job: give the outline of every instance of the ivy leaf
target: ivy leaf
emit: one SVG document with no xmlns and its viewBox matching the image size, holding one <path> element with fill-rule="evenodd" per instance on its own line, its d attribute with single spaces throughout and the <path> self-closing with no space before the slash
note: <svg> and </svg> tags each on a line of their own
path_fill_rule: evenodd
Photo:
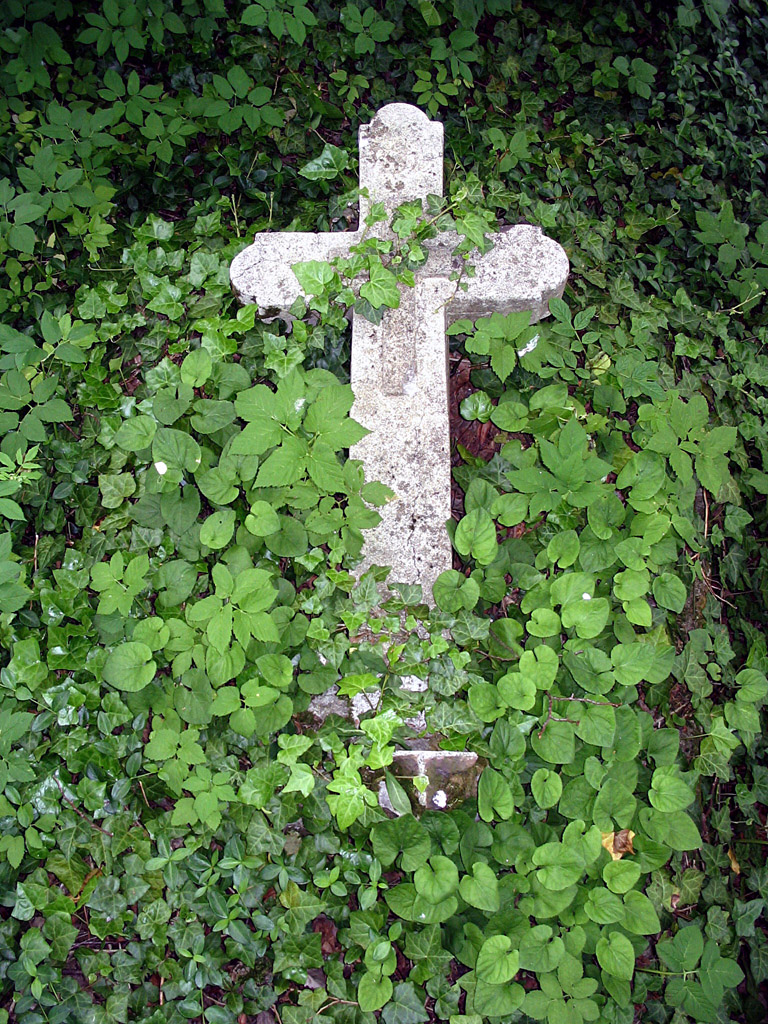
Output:
<svg viewBox="0 0 768 1024">
<path fill-rule="evenodd" d="M 381 1017 L 385 1024 L 420 1024 L 429 1020 L 429 1015 L 426 1010 L 424 993 L 411 982 L 402 982 L 395 987 L 394 992 L 389 1002 L 381 1011 Z"/>
<path fill-rule="evenodd" d="M 400 304 L 400 295 L 395 274 L 386 268 L 378 257 L 371 257 L 368 262 L 369 266 L 369 280 L 360 286 L 360 295 L 370 303 L 373 308 L 377 310 L 384 306 L 396 309 Z"/>
<path fill-rule="evenodd" d="M 332 180 L 337 177 L 347 168 L 349 161 L 349 156 L 346 151 L 327 142 L 320 155 L 309 162 L 299 169 L 299 175 L 311 181 L 323 181 Z"/>
<path fill-rule="evenodd" d="M 292 265 L 292 270 L 305 294 L 309 296 L 322 296 L 334 282 L 338 282 L 338 273 L 329 263 L 322 261 L 303 261 Z"/>
</svg>

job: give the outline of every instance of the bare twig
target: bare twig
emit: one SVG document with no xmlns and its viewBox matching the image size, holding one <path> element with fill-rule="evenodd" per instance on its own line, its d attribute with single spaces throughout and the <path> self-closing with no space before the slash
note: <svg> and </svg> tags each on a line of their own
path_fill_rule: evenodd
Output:
<svg viewBox="0 0 768 1024">
<path fill-rule="evenodd" d="M 564 701 L 584 703 L 595 706 L 605 706 L 617 708 L 621 707 L 622 705 L 618 703 L 599 701 L 587 698 L 572 696 L 568 697 L 557 695 L 549 698 L 558 701 Z"/>
<path fill-rule="evenodd" d="M 538 733 L 538 738 L 542 737 L 546 728 L 550 721 L 565 722 L 572 724 L 579 724 L 571 719 L 557 717 L 552 714 L 553 704 L 554 699 L 551 694 L 547 694 L 548 698 L 548 710 L 547 717 Z"/>
<path fill-rule="evenodd" d="M 138 783 L 145 803 L 148 808 L 151 806 L 147 798 L 143 785 L 142 781 L 138 778 Z"/>
</svg>

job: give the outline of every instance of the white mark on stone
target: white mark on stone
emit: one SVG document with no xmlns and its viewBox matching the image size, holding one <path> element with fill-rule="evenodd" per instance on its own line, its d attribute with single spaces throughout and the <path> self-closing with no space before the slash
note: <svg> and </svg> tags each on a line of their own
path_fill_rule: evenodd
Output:
<svg viewBox="0 0 768 1024">
<path fill-rule="evenodd" d="M 168 468 L 166 464 L 161 461 L 157 461 L 159 462 L 155 462 L 155 468 L 158 474 L 162 476 L 166 473 Z"/>
<path fill-rule="evenodd" d="M 521 358 L 535 350 L 539 341 L 540 335 L 536 334 L 522 349 L 517 351 L 517 356 Z"/>
<path fill-rule="evenodd" d="M 433 797 L 433 803 L 436 808 L 442 809 L 446 807 L 447 803 L 447 794 L 442 790 L 438 790 Z"/>
</svg>

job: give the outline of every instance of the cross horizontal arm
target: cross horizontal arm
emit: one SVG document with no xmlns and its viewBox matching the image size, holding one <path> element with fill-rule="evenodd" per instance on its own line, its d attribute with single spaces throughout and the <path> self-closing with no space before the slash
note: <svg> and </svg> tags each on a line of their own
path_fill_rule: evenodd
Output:
<svg viewBox="0 0 768 1024">
<path fill-rule="evenodd" d="M 539 226 L 517 225 L 492 236 L 493 249 L 483 255 L 470 256 L 469 261 L 475 268 L 475 277 L 462 277 L 466 289 L 458 288 L 445 309 L 448 322 L 465 318 L 474 320 L 495 312 L 503 314 L 531 310 L 531 323 L 549 315 L 548 305 L 551 298 L 562 296 L 569 270 L 569 261 L 564 249 L 557 242 L 543 234 Z M 456 232 L 446 232 L 425 244 L 431 255 L 422 272 L 423 276 L 448 278 L 451 272 L 460 270 L 465 261 L 461 258 L 451 255 L 460 239 Z"/>
<path fill-rule="evenodd" d="M 231 264 L 230 275 L 234 291 L 240 303 L 257 305 L 261 317 L 275 316 L 288 311 L 298 296 L 305 295 L 292 269 L 293 264 L 312 260 L 326 262 L 336 258 L 349 256 L 349 248 L 360 240 L 360 232 L 317 233 L 299 232 L 276 232 L 256 235 L 254 242 L 238 254 Z"/>
</svg>

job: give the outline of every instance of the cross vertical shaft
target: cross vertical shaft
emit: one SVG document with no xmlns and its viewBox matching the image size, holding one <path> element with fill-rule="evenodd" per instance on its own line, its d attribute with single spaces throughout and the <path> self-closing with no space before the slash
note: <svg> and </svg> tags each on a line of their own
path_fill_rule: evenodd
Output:
<svg viewBox="0 0 768 1024">
<path fill-rule="evenodd" d="M 445 233 L 427 243 L 430 258 L 417 274 L 415 288 L 401 287 L 400 308 L 388 310 L 378 326 L 355 314 L 353 321 L 351 381 L 355 397 L 352 413 L 371 432 L 350 450 L 351 457 L 363 460 L 366 479 L 383 481 L 397 497 L 381 510 L 382 524 L 365 534 L 362 569 L 371 564 L 392 565 L 391 581 L 422 584 L 424 598 L 431 603 L 433 582 L 452 565 L 451 547 L 445 525 L 451 514 L 446 321 L 462 317 L 475 318 L 495 312 L 530 311 L 532 322 L 548 314 L 548 301 L 562 294 L 568 274 L 568 260 L 562 248 L 531 225 L 519 225 L 495 237 L 493 250 L 475 259 L 476 275 L 456 294 L 450 276 L 457 267 L 451 253 L 460 238 L 454 233 Z M 361 226 L 375 203 L 382 203 L 388 218 L 366 230 L 381 238 L 393 238 L 387 222 L 398 205 L 443 192 L 443 128 L 415 106 L 397 103 L 380 109 L 371 123 L 360 127 Z M 366 229 L 348 233 L 281 233 L 261 235 L 233 261 L 230 273 L 234 289 L 242 302 L 256 302 L 262 315 L 283 315 L 302 292 L 291 266 L 307 260 L 330 260 L 348 254 L 350 247 L 360 242 Z"/>
</svg>

